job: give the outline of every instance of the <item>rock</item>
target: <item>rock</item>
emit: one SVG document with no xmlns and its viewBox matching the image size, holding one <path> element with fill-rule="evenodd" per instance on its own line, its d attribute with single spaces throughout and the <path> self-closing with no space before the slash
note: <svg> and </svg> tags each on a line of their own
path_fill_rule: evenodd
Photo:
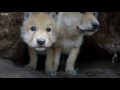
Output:
<svg viewBox="0 0 120 90">
<path fill-rule="evenodd" d="M 44 72 L 31 70 L 23 68 L 24 67 L 20 67 L 16 66 L 13 62 L 10 61 L 12 60 L 6 59 L 0 59 L 0 78 L 52 78 L 52 77 L 45 75 Z"/>
<path fill-rule="evenodd" d="M 6 59 L 10 59 L 18 63 L 22 63 L 24 60 L 21 59 L 25 59 L 27 54 L 24 54 L 27 52 L 25 43 L 21 40 L 20 35 L 20 27 L 22 23 L 23 17 L 23 13 L 21 12 L 0 12 L 0 58 Z"/>
<path fill-rule="evenodd" d="M 97 33 L 96 32 L 93 36 L 89 37 L 86 37 L 87 42 L 89 42 L 89 44 L 92 44 L 94 48 L 95 47 L 100 47 L 102 49 L 109 51 L 111 53 L 120 52 L 120 12 L 100 12 L 99 19 L 101 25 Z"/>
</svg>

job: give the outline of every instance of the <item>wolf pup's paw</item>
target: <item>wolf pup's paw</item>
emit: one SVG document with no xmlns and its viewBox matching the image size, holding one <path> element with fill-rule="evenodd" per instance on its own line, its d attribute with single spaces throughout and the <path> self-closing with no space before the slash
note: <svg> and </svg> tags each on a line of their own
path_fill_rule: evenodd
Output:
<svg viewBox="0 0 120 90">
<path fill-rule="evenodd" d="M 25 65 L 24 68 L 32 70 L 35 70 L 36 68 L 32 66 L 31 67 L 28 63 L 28 65 Z"/>
<path fill-rule="evenodd" d="M 57 76 L 57 72 L 55 71 L 46 71 L 46 75 L 52 76 L 53 77 Z"/>
<path fill-rule="evenodd" d="M 65 73 L 66 75 L 75 76 L 77 73 L 77 71 L 75 70 L 66 70 Z"/>
</svg>

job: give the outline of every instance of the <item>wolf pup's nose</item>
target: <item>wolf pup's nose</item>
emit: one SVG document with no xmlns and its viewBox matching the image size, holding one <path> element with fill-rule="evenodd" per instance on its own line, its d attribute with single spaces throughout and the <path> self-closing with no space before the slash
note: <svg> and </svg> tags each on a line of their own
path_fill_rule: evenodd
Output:
<svg viewBox="0 0 120 90">
<path fill-rule="evenodd" d="M 93 23 L 92 22 L 93 28 L 94 29 L 98 29 L 100 25 L 101 24 Z"/>
<path fill-rule="evenodd" d="M 38 46 L 39 45 L 44 45 L 45 44 L 45 40 L 43 39 L 37 39 Z"/>
</svg>

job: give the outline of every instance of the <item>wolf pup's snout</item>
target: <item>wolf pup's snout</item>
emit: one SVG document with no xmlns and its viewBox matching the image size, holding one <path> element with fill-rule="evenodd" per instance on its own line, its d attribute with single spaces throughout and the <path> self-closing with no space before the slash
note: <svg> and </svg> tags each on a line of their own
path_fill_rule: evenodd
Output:
<svg viewBox="0 0 120 90">
<path fill-rule="evenodd" d="M 44 45 L 45 43 L 45 39 L 39 38 L 41 39 L 37 39 L 37 44 L 40 45 Z"/>
<path fill-rule="evenodd" d="M 93 29 L 98 29 L 100 25 L 99 23 L 92 23 Z"/>
</svg>

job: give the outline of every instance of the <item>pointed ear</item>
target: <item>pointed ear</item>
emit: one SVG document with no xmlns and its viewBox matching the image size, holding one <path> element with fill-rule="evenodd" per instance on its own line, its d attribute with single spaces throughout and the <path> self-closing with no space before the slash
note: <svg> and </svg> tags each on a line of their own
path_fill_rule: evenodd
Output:
<svg viewBox="0 0 120 90">
<path fill-rule="evenodd" d="M 95 12 L 95 15 L 98 19 L 99 15 L 99 12 Z"/>
<path fill-rule="evenodd" d="M 51 12 L 49 13 L 52 18 L 56 20 L 57 20 L 57 18 L 58 12 Z"/>
<path fill-rule="evenodd" d="M 24 20 L 25 20 L 30 16 L 32 15 L 32 12 L 24 12 Z"/>
</svg>

